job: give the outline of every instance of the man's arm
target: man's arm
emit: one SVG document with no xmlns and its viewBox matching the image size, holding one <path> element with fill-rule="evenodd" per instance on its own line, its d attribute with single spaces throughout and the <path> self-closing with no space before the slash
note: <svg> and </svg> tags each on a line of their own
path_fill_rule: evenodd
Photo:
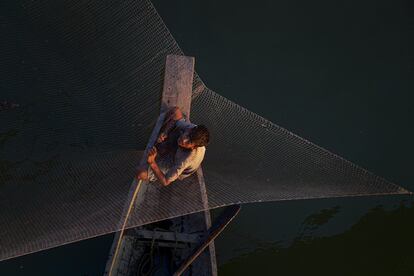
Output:
<svg viewBox="0 0 414 276">
<path fill-rule="evenodd" d="M 178 178 L 186 168 L 186 162 L 180 162 L 176 164 L 175 164 L 170 168 L 166 174 L 163 173 L 159 167 L 155 160 L 156 159 L 157 151 L 155 147 L 154 147 L 149 151 L 147 161 L 148 163 L 155 175 L 162 184 L 163 186 L 167 186 Z"/>
<path fill-rule="evenodd" d="M 167 179 L 163 173 L 159 168 L 156 162 L 155 161 L 149 164 L 154 173 L 159 180 L 162 184 L 164 186 L 168 186 L 171 182 Z"/>
<path fill-rule="evenodd" d="M 157 153 L 157 151 L 155 147 L 153 147 L 148 153 L 147 161 L 149 165 L 153 171 L 156 177 L 159 179 L 163 186 L 167 186 L 173 181 L 169 181 L 165 176 L 158 166 L 155 160 Z"/>
</svg>

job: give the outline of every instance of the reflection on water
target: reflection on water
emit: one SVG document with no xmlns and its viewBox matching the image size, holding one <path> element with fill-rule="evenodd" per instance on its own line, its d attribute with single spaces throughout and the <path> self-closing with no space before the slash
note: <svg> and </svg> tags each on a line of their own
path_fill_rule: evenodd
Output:
<svg viewBox="0 0 414 276">
<path fill-rule="evenodd" d="M 380 206 L 371 210 L 346 232 L 328 237 L 315 237 L 311 240 L 298 237 L 290 247 L 284 247 L 273 245 L 272 247 L 258 248 L 252 253 L 237 257 L 219 267 L 219 275 L 365 275 L 411 275 L 414 270 L 414 244 L 412 237 L 414 230 L 414 205 L 409 206 L 403 205 L 389 212 Z M 324 224 L 339 208 L 333 208 L 310 216 L 302 223 L 313 229 L 320 223 Z"/>
<path fill-rule="evenodd" d="M 313 234 L 315 230 L 317 230 L 319 226 L 321 226 L 325 224 L 339 212 L 340 208 L 339 206 L 337 206 L 330 208 L 321 210 L 317 213 L 311 215 L 306 218 L 303 222 L 295 240 L 308 240 L 313 238 Z"/>
<path fill-rule="evenodd" d="M 7 141 L 8 141 L 17 135 L 18 131 L 16 129 L 12 129 L 8 131 L 3 133 L 0 133 L 0 150 L 5 145 Z"/>
</svg>

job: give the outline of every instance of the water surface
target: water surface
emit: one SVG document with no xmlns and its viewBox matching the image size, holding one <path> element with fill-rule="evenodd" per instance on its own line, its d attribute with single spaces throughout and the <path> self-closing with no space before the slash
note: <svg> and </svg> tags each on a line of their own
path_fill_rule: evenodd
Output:
<svg viewBox="0 0 414 276">
<path fill-rule="evenodd" d="M 414 154 L 413 105 L 414 100 L 413 57 L 413 10 L 408 1 L 279 1 L 182 1 L 167 1 L 155 0 L 154 5 L 186 54 L 196 56 L 196 69 L 208 87 L 281 126 L 391 181 L 413 190 L 412 158 Z M 412 275 L 414 251 L 413 198 L 407 196 L 373 197 L 297 201 L 248 205 L 244 206 L 239 216 L 216 242 L 220 275 Z M 0 275 L 101 275 L 113 237 L 105 236 L 0 263 Z"/>
</svg>

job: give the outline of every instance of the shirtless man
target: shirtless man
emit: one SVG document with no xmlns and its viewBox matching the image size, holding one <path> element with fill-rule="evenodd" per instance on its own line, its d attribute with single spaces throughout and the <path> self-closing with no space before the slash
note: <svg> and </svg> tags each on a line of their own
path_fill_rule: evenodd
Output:
<svg viewBox="0 0 414 276">
<path fill-rule="evenodd" d="M 205 155 L 205 147 L 209 141 L 209 133 L 206 127 L 202 125 L 196 125 L 186 121 L 182 112 L 177 106 L 168 111 L 158 138 L 156 147 L 150 148 L 147 158 L 149 169 L 147 166 L 139 168 L 136 177 L 139 180 L 143 180 L 154 181 L 158 179 L 165 187 L 177 179 L 181 180 L 193 174 L 199 167 Z"/>
</svg>

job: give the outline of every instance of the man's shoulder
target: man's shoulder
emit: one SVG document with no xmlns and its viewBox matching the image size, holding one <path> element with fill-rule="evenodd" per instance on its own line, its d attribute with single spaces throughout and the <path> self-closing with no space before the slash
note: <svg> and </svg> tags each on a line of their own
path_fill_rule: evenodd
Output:
<svg viewBox="0 0 414 276">
<path fill-rule="evenodd" d="M 201 162 L 203 159 L 205 155 L 206 148 L 203 145 L 202 147 L 198 147 L 195 149 L 193 150 L 195 151 L 194 155 L 194 159 L 199 162 Z"/>
<path fill-rule="evenodd" d="M 204 156 L 206 149 L 206 147 L 204 146 L 200 146 L 202 147 L 197 147 L 196 149 L 198 154 L 203 154 Z"/>
<path fill-rule="evenodd" d="M 202 147 L 198 147 L 192 150 L 191 151 L 190 155 L 193 155 L 198 156 L 202 155 L 204 156 L 206 149 L 204 146 L 200 146 Z"/>
<path fill-rule="evenodd" d="M 188 150 L 178 149 L 176 153 L 176 161 L 186 163 L 191 163 L 199 161 L 203 159 L 205 154 L 206 149 L 203 145 L 202 147 L 198 147 L 194 149 L 190 150 Z"/>
</svg>

